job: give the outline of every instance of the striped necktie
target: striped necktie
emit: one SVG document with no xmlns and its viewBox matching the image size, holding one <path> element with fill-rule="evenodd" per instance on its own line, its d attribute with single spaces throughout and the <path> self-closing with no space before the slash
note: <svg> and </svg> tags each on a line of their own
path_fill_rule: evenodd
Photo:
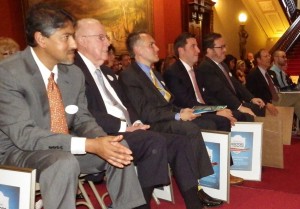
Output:
<svg viewBox="0 0 300 209">
<path fill-rule="evenodd" d="M 158 89 L 163 96 L 167 102 L 169 102 L 171 97 L 171 94 L 166 90 L 162 87 L 160 85 L 158 82 L 158 81 L 155 75 L 154 74 L 153 70 L 150 70 L 150 73 L 151 79 L 156 88 Z"/>
<path fill-rule="evenodd" d="M 51 73 L 51 74 L 48 80 L 47 93 L 49 102 L 50 110 L 51 131 L 51 132 L 55 133 L 59 133 L 68 134 L 68 127 L 65 113 L 64 108 L 64 106 L 59 88 L 55 82 L 54 77 L 54 73 Z"/>
</svg>

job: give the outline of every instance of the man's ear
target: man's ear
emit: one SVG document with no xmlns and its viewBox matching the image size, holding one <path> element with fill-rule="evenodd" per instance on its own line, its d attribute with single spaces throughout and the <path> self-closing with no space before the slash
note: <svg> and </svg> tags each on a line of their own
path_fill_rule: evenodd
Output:
<svg viewBox="0 0 300 209">
<path fill-rule="evenodd" d="M 46 46 L 45 39 L 48 37 L 43 36 L 41 32 L 35 32 L 34 35 L 35 40 L 37 44 L 38 45 L 43 48 L 47 47 Z"/>
<path fill-rule="evenodd" d="M 179 56 L 184 53 L 185 49 L 183 47 L 179 47 L 178 50 L 178 52 Z"/>
</svg>

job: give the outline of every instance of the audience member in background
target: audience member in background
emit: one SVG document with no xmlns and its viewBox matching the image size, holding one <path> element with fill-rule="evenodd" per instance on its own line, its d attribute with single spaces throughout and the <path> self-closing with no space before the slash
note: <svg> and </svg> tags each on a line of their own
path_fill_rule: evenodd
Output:
<svg viewBox="0 0 300 209">
<path fill-rule="evenodd" d="M 174 96 L 174 102 L 177 106 L 182 108 L 187 107 L 191 108 L 194 106 L 205 105 L 205 102 L 202 97 L 196 81 L 193 67 L 195 63 L 197 63 L 200 50 L 195 36 L 189 33 L 183 33 L 175 39 L 174 46 L 174 51 L 176 55 L 179 59 L 168 68 L 165 72 L 164 77 L 167 85 L 171 92 Z M 236 120 L 233 116 L 231 110 L 227 109 L 225 110 L 217 111 L 217 113 L 204 113 L 201 117 L 206 117 L 214 121 L 218 121 L 220 117 L 224 117 L 228 118 L 233 125 Z M 230 175 L 230 183 L 235 184 L 242 183 L 244 179 Z"/>
<path fill-rule="evenodd" d="M 252 69 L 255 67 L 255 63 L 254 56 L 252 52 L 248 52 L 247 54 L 247 58 L 245 59 L 246 69 L 245 74 L 247 75 L 251 70 Z"/>
<path fill-rule="evenodd" d="M 120 63 L 118 59 L 116 57 L 116 50 L 114 46 L 112 45 L 114 44 L 110 44 L 108 48 L 108 58 L 105 62 L 104 64 L 110 68 L 116 73 L 114 74 L 118 74 L 119 70 L 121 69 L 120 67 Z"/>
<path fill-rule="evenodd" d="M 254 95 L 263 99 L 266 105 L 266 109 L 273 115 L 277 115 L 278 111 L 275 106 L 287 106 L 294 107 L 295 114 L 300 118 L 300 94 L 278 94 L 278 90 L 275 85 L 275 83 L 278 83 L 276 76 L 269 76 L 271 75 L 267 72 L 271 72 L 267 69 L 269 69 L 271 65 L 271 56 L 266 49 L 260 49 L 255 55 L 255 59 L 257 63 L 257 67 L 250 73 L 248 74 L 246 84 L 247 87 Z"/>
<path fill-rule="evenodd" d="M 128 68 L 128 67 L 131 63 L 131 59 L 129 54 L 127 52 L 126 54 L 122 54 L 119 56 L 119 60 L 122 67 L 121 68 L 119 72 L 118 73 L 118 74 L 122 71 Z"/>
<path fill-rule="evenodd" d="M 40 185 L 44 209 L 76 209 L 75 195 L 78 187 L 78 177 L 80 173 L 92 174 L 106 170 L 107 182 L 107 187 L 115 209 L 130 209 L 146 203 L 132 162 L 132 153 L 122 136 L 108 136 L 98 124 L 88 111 L 86 102 L 84 77 L 79 68 L 73 65 L 76 44 L 73 37 L 75 21 L 66 11 L 44 4 L 37 4 L 28 11 L 26 19 L 26 38 L 29 45 L 26 49 L 0 64 L 0 154 L 0 164 L 26 168 L 33 168 L 37 170 L 37 181 Z"/>
<path fill-rule="evenodd" d="M 13 54 L 20 50 L 20 48 L 17 42 L 16 42 L 12 39 L 8 37 L 0 37 L 0 61 L 7 57 L 8 57 Z"/>
<path fill-rule="evenodd" d="M 236 76 L 239 81 L 244 85 L 246 84 L 246 77 L 245 73 L 246 67 L 245 62 L 242 60 L 238 60 L 236 66 Z"/>
<path fill-rule="evenodd" d="M 96 19 L 83 19 L 78 21 L 76 32 L 76 41 L 78 45 L 78 53 L 75 57 L 75 62 L 82 70 L 85 75 L 86 81 L 86 92 L 89 110 L 95 117 L 97 122 L 107 133 L 114 134 L 122 134 L 128 143 L 130 148 L 133 152 L 134 160 L 139 160 L 143 162 L 142 166 L 137 166 L 138 175 L 143 189 L 145 184 L 153 186 L 165 183 L 159 181 L 159 175 L 163 175 L 161 172 L 165 172 L 164 176 L 168 176 L 167 167 L 167 162 L 162 158 L 160 163 L 154 160 L 161 157 L 158 155 L 150 161 L 155 144 L 167 145 L 167 159 L 186 203 L 186 207 L 192 209 L 201 209 L 193 206 L 193 199 L 200 202 L 197 196 L 197 178 L 199 171 L 195 173 L 197 170 L 197 160 L 194 156 L 192 147 L 188 137 L 181 135 L 159 133 L 146 130 L 150 127 L 142 123 L 123 91 L 111 69 L 102 64 L 107 57 L 105 51 L 109 42 L 105 40 L 101 41 L 94 39 L 90 39 L 83 42 L 82 35 L 88 32 L 95 34 L 106 34 L 102 25 Z M 95 68 L 99 68 L 98 73 L 102 73 L 103 86 L 97 76 L 93 76 Z M 152 192 L 149 188 L 149 192 L 145 195 L 145 199 L 150 202 Z M 104 53 L 93 53 L 96 48 L 99 52 L 104 51 Z M 102 90 L 108 89 L 110 93 L 109 95 Z M 165 163 L 164 169 L 158 167 Z M 188 191 L 194 187 L 194 193 Z M 135 153 L 136 148 L 140 148 L 139 152 Z"/>
<path fill-rule="evenodd" d="M 176 62 L 176 60 L 177 60 L 175 55 L 168 55 L 164 60 L 164 61 L 161 68 L 161 73 L 163 76 L 167 68 L 171 66 L 172 64 Z"/>
<path fill-rule="evenodd" d="M 227 66 L 223 61 L 225 59 L 226 47 L 225 41 L 220 33 L 212 33 L 203 38 L 203 48 L 205 55 L 205 57 L 196 71 L 196 77 L 202 95 L 206 103 L 212 105 L 227 105 L 228 108 L 232 110 L 234 116 L 239 121 L 253 121 L 255 115 L 264 115 L 264 102 L 259 98 L 255 98 L 236 78 L 229 74 L 229 70 Z"/>
<path fill-rule="evenodd" d="M 209 120 L 203 119 L 194 114 L 192 109 L 188 108 L 179 108 L 173 104 L 173 97 L 167 89 L 160 73 L 155 71 L 151 70 L 151 65 L 159 60 L 158 52 L 159 48 L 156 46 L 155 41 L 147 32 L 130 33 L 125 43 L 130 54 L 135 57 L 136 62 L 131 64 L 128 69 L 120 74 L 119 80 L 129 99 L 143 122 L 147 123 L 151 126 L 150 130 L 166 133 L 181 134 L 189 137 L 190 141 L 195 145 L 193 147 L 201 150 L 193 150 L 194 154 L 199 157 L 199 168 L 201 172 L 200 178 L 212 174 L 213 171 L 202 136 L 200 128 L 209 129 L 216 129 L 216 124 Z M 201 200 L 205 205 L 216 206 L 221 204 L 222 202 L 210 197 L 204 193 L 203 189 L 199 189 L 198 193 Z M 230 130 L 230 122 L 224 117 L 223 130 Z M 207 199 L 212 203 L 206 204 L 204 199 Z"/>
<path fill-rule="evenodd" d="M 237 58 L 230 54 L 228 54 L 225 56 L 224 63 L 228 66 L 229 72 L 229 76 L 231 73 L 231 76 L 233 76 L 237 78 L 236 73 L 236 66 Z"/>
<path fill-rule="evenodd" d="M 273 54 L 273 64 L 270 69 L 272 71 L 269 71 L 270 75 L 271 75 L 275 76 L 278 82 L 273 84 L 278 86 L 280 90 L 293 90 L 296 88 L 296 84 L 293 83 L 289 76 L 286 72 L 287 62 L 287 57 L 285 52 L 280 50 L 276 50 Z"/>
</svg>

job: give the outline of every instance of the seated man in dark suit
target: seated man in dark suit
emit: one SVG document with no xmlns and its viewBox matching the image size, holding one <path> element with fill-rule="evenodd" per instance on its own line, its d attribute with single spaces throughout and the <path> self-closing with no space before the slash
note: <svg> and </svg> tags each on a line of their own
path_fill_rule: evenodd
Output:
<svg viewBox="0 0 300 209">
<path fill-rule="evenodd" d="M 121 135 L 115 136 L 108 136 L 96 122 L 87 109 L 85 94 L 84 76 L 78 67 L 73 64 L 76 45 L 73 37 L 75 21 L 73 17 L 65 11 L 45 4 L 39 4 L 34 6 L 28 11 L 26 19 L 26 35 L 28 46 L 25 50 L 10 57 L 0 63 L 0 131 L 0 164 L 5 165 L 36 169 L 37 173 L 37 181 L 40 185 L 44 209 L 76 209 L 75 195 L 78 187 L 78 177 L 80 173 L 92 174 L 106 170 L 107 180 L 107 187 L 115 208 L 122 209 L 131 209 L 146 203 L 132 162 L 132 152 Z"/>
<path fill-rule="evenodd" d="M 266 49 L 261 49 L 254 56 L 257 63 L 257 66 L 247 77 L 246 87 L 255 95 L 263 99 L 266 104 L 266 109 L 273 115 L 277 115 L 278 111 L 276 106 L 286 106 L 295 107 L 294 111 L 298 118 L 300 117 L 300 94 L 297 93 L 295 94 L 282 93 L 278 94 L 278 90 L 275 84 L 279 84 L 275 75 L 271 76 L 270 75 L 273 71 L 268 70 L 271 65 L 271 56 Z"/>
<path fill-rule="evenodd" d="M 203 40 L 203 50 L 205 54 L 205 57 L 199 66 L 196 71 L 196 78 L 202 95 L 206 103 L 212 105 L 227 105 L 228 108 L 232 110 L 234 116 L 239 121 L 253 121 L 254 115 L 263 116 L 265 112 L 263 108 L 265 103 L 260 98 L 256 98 L 233 76 L 229 72 L 228 67 L 222 62 L 225 59 L 226 49 L 225 41 L 219 33 L 210 33 Z"/>
<path fill-rule="evenodd" d="M 157 141 L 162 141 L 167 143 L 167 151 L 168 161 L 175 177 L 185 202 L 187 208 L 196 209 L 200 209 L 202 204 L 210 206 L 217 205 L 210 198 L 203 193 L 201 202 L 197 195 L 197 179 L 200 178 L 200 171 L 198 171 L 197 160 L 193 154 L 193 148 L 189 138 L 185 136 L 164 133 L 160 134 L 152 131 L 146 131 L 150 125 L 144 125 L 138 117 L 119 84 L 115 75 L 112 70 L 104 65 L 102 65 L 106 58 L 108 41 L 105 37 L 106 32 L 98 20 L 92 19 L 82 19 L 78 21 L 75 36 L 78 48 L 78 52 L 75 57 L 75 64 L 80 67 L 85 76 L 86 84 L 86 92 L 88 103 L 88 107 L 90 111 L 96 119 L 97 123 L 102 126 L 105 131 L 111 134 L 123 134 L 136 159 L 135 151 L 138 147 L 140 153 L 144 153 L 144 157 L 140 159 L 143 163 L 141 167 L 137 164 L 138 175 L 144 192 L 145 185 L 151 185 L 148 192 L 145 195 L 145 199 L 149 204 L 154 185 L 153 180 L 158 179 L 161 172 L 167 170 L 159 167 L 159 163 L 148 158 L 148 150 L 152 152 L 153 150 L 149 149 L 149 144 L 157 143 Z M 103 34 L 103 40 L 93 39 L 85 39 L 86 34 Z M 100 73 L 101 77 L 97 74 Z M 93 52 L 98 51 L 98 53 Z"/>
<path fill-rule="evenodd" d="M 200 52 L 197 41 L 194 35 L 187 33 L 183 33 L 175 39 L 174 46 L 174 50 L 175 54 L 179 59 L 174 63 L 165 71 L 164 76 L 167 85 L 170 90 L 174 96 L 174 104 L 180 107 L 188 107 L 192 108 L 194 106 L 205 105 L 205 101 L 204 101 L 197 84 L 193 67 L 198 61 L 198 56 Z M 201 117 L 208 117 L 213 120 L 223 116 L 229 119 L 233 125 L 236 120 L 233 116 L 231 110 L 225 109 L 226 110 L 221 110 L 214 113 L 204 113 Z M 244 179 L 230 175 L 230 183 L 235 184 L 242 183 Z"/>
<path fill-rule="evenodd" d="M 207 120 L 194 114 L 192 108 L 187 108 L 181 109 L 173 104 L 173 97 L 166 87 L 161 75 L 151 69 L 151 65 L 155 62 L 159 60 L 158 53 L 158 49 L 153 38 L 147 33 L 140 32 L 138 33 L 131 33 L 128 37 L 126 43 L 128 51 L 135 57 L 136 62 L 131 64 L 128 69 L 120 74 L 119 80 L 131 102 L 137 112 L 143 121 L 151 125 L 150 129 L 160 132 L 173 133 L 185 135 L 197 142 L 201 142 L 201 151 L 196 153 L 203 155 L 202 156 L 201 170 L 206 174 L 202 176 L 208 175 L 207 171 L 211 169 L 206 166 L 207 154 L 200 129 L 211 129 L 216 130 L 217 126 L 212 120 Z M 226 117 L 219 119 L 223 121 L 218 125 L 221 131 L 230 131 L 230 122 Z"/>
</svg>

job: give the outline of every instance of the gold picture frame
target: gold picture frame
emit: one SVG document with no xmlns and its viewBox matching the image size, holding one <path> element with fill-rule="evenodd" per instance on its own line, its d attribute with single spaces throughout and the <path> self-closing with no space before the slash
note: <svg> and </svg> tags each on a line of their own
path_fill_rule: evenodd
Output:
<svg viewBox="0 0 300 209">
<path fill-rule="evenodd" d="M 33 5 L 40 2 L 48 2 L 64 9 L 71 13 L 74 17 L 78 19 L 85 18 L 89 17 L 97 19 L 103 24 L 106 30 L 107 34 L 111 39 L 111 42 L 116 49 L 118 55 L 119 54 L 126 52 L 125 40 L 129 33 L 136 31 L 145 31 L 151 34 L 153 33 L 153 0 L 75 0 L 22 0 L 23 4 L 24 17 L 28 9 Z"/>
</svg>

